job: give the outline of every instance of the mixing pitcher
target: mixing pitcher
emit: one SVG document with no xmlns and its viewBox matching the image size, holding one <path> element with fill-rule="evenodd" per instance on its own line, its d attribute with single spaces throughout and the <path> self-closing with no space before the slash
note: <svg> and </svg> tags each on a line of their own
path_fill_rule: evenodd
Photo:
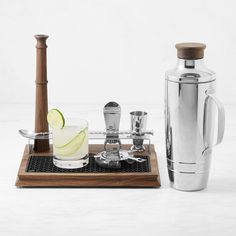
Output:
<svg viewBox="0 0 236 236">
<path fill-rule="evenodd" d="M 176 45 L 178 60 L 176 67 L 166 73 L 165 88 L 165 122 L 166 144 L 166 153 L 169 178 L 172 186 L 177 189 L 187 191 L 194 191 L 204 189 L 207 185 L 212 152 L 212 148 L 221 142 L 223 138 L 225 122 L 224 107 L 215 96 L 215 73 L 205 67 L 203 58 L 206 45 L 198 43 L 181 43 Z M 218 126 L 217 131 L 215 126 Z"/>
</svg>

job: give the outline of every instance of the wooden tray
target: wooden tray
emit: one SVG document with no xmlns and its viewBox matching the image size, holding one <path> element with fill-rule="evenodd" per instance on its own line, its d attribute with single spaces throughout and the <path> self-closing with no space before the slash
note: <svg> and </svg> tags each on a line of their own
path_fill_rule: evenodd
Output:
<svg viewBox="0 0 236 236">
<path fill-rule="evenodd" d="M 147 154 L 148 162 L 148 170 L 136 172 L 125 172 L 126 170 L 122 171 L 105 169 L 100 167 L 100 172 L 91 173 L 91 172 L 70 173 L 56 172 L 35 172 L 29 171 L 28 167 L 32 157 L 40 156 L 42 160 L 42 158 L 52 158 L 52 147 L 49 152 L 45 153 L 36 153 L 36 152 L 29 154 L 29 149 L 28 145 L 26 145 L 22 160 L 19 168 L 18 175 L 16 182 L 16 187 L 160 187 L 160 178 L 159 174 L 156 154 L 154 149 L 154 145 L 151 145 L 150 149 L 151 153 L 149 154 L 146 152 L 139 155 L 146 156 Z M 103 145 L 97 144 L 90 144 L 89 147 L 89 153 L 97 153 L 103 150 Z M 122 149 L 128 149 L 131 145 L 122 145 Z"/>
</svg>

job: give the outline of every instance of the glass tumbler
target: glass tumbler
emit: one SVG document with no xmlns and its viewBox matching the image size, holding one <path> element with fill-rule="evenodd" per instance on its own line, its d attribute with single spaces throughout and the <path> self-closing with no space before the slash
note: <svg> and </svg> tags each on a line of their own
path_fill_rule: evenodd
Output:
<svg viewBox="0 0 236 236">
<path fill-rule="evenodd" d="M 53 161 L 54 165 L 60 168 L 70 169 L 81 168 L 85 166 L 89 163 L 88 146 L 88 121 L 81 119 L 69 119 L 64 127 L 60 129 L 53 129 Z"/>
</svg>

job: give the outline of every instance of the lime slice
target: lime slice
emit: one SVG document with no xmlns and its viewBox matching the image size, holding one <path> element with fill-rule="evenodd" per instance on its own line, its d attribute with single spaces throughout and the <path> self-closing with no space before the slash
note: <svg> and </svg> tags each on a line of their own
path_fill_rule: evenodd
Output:
<svg viewBox="0 0 236 236">
<path fill-rule="evenodd" d="M 51 128 L 56 129 L 54 128 L 61 129 L 63 128 L 65 124 L 65 120 L 63 114 L 57 109 L 52 109 L 48 112 L 47 116 L 47 120 Z"/>
<path fill-rule="evenodd" d="M 79 134 L 74 137 L 71 141 L 66 144 L 62 146 L 55 146 L 54 144 L 55 152 L 56 154 L 64 156 L 71 156 L 77 152 L 79 150 L 83 143 L 85 139 L 86 135 L 86 132 L 87 131 L 83 130 L 79 132 Z"/>
</svg>

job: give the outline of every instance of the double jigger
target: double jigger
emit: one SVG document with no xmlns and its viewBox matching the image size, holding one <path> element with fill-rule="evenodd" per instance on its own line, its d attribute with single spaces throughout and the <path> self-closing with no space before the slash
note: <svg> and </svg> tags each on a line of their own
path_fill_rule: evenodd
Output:
<svg viewBox="0 0 236 236">
<path fill-rule="evenodd" d="M 131 124 L 131 132 L 132 132 L 134 137 L 133 140 L 133 145 L 131 148 L 132 151 L 137 151 L 141 152 L 145 150 L 145 148 L 143 144 L 144 140 L 141 138 L 143 137 L 146 130 L 147 120 L 147 112 L 141 111 L 132 111 L 134 112 L 130 112 Z"/>
</svg>

